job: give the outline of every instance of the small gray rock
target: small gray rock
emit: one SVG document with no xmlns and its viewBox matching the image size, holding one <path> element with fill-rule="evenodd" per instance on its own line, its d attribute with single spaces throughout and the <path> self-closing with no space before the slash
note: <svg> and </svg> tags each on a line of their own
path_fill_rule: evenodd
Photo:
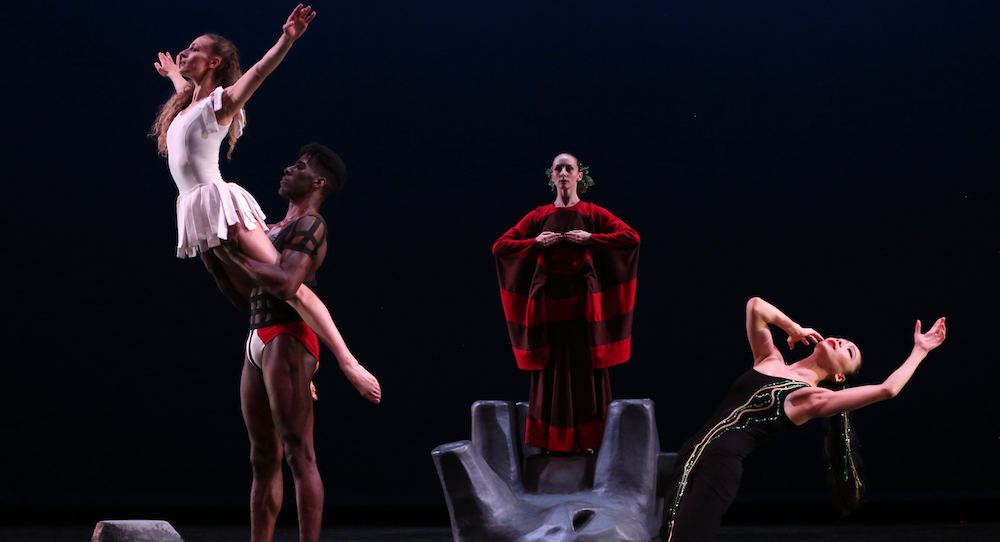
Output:
<svg viewBox="0 0 1000 542">
<path fill-rule="evenodd" d="M 91 542 L 184 542 L 177 532 L 167 521 L 159 520 L 108 520 L 98 522 L 94 531 Z"/>
</svg>

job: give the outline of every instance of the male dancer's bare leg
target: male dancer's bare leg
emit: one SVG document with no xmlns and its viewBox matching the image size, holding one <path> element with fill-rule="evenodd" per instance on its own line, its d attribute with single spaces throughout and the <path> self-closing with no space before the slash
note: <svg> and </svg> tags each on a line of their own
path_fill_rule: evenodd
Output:
<svg viewBox="0 0 1000 542">
<path fill-rule="evenodd" d="M 283 496 L 283 487 L 281 465 L 283 449 L 272 420 L 268 398 L 265 390 L 262 371 L 245 359 L 240 385 L 241 407 L 250 440 L 250 459 L 253 477 L 250 495 L 251 542 L 268 542 L 272 540 L 276 519 L 281 507 Z"/>
<path fill-rule="evenodd" d="M 270 542 L 281 501 L 281 480 L 280 463 L 282 449 L 294 478 L 301 542 L 314 542 L 319 539 L 324 495 L 322 483 L 316 464 L 313 443 L 313 411 L 309 385 L 315 366 L 315 360 L 292 335 L 279 335 L 265 347 L 261 371 L 245 362 L 241 391 L 244 415 L 251 441 L 251 458 L 254 474 L 254 480 L 251 492 L 251 516 L 252 542 Z"/>
</svg>

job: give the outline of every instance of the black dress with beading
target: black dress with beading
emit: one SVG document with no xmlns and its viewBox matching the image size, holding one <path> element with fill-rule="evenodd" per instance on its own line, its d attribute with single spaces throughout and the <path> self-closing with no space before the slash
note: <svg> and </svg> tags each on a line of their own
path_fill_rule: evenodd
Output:
<svg viewBox="0 0 1000 542">
<path fill-rule="evenodd" d="M 678 455 L 667 499 L 661 535 L 664 542 L 714 542 L 721 518 L 735 498 L 741 480 L 743 459 L 758 446 L 776 435 L 790 430 L 795 427 L 784 413 L 783 402 L 789 392 L 809 385 L 803 382 L 766 375 L 751 369 L 736 381 L 718 409 L 700 431 L 685 442 Z"/>
</svg>

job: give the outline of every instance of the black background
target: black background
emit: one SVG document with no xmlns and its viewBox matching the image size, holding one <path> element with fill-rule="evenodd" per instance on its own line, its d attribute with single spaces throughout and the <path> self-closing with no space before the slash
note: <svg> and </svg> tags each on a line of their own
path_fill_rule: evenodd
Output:
<svg viewBox="0 0 1000 542">
<path fill-rule="evenodd" d="M 872 499 L 997 499 L 1000 485 L 1000 430 L 996 410 L 999 244 L 997 236 L 1000 3 L 985 1 L 529 2 L 399 2 L 358 0 L 317 4 L 318 17 L 248 104 L 248 129 L 222 173 L 252 191 L 273 220 L 285 212 L 276 183 L 302 143 L 319 140 L 341 153 L 350 171 L 346 189 L 323 207 L 333 235 L 318 289 L 358 358 L 381 379 L 385 400 L 379 407 L 364 402 L 340 375 L 328 351 L 317 379 L 316 446 L 328 504 L 425 505 L 443 502 L 429 451 L 439 444 L 469 438 L 469 405 L 476 399 L 526 400 L 528 378 L 513 364 L 489 245 L 528 211 L 551 200 L 543 172 L 559 152 L 575 152 L 598 183 L 584 198 L 605 207 L 637 229 L 642 238 L 632 360 L 611 370 L 615 397 L 655 400 L 662 448 L 673 450 L 704 421 L 735 377 L 751 364 L 743 330 L 743 304 L 754 294 L 770 300 L 804 325 L 856 341 L 865 355 L 864 382 L 881 381 L 909 352 L 913 322 L 948 316 L 949 337 L 897 399 L 862 410 L 857 417 Z M 151 68 L 157 51 L 178 52 L 202 32 L 218 32 L 237 43 L 246 69 L 272 45 L 292 4 L 239 2 L 101 3 L 6 3 L 2 9 L 4 210 L 7 218 L 4 364 L 0 503 L 9 505 L 116 504 L 241 505 L 249 489 L 248 445 L 237 402 L 245 318 L 226 302 L 198 261 L 175 259 L 174 186 L 146 131 L 172 87 Z M 761 449 L 748 460 L 742 498 L 787 500 L 825 498 L 819 423 L 814 423 Z"/>
</svg>

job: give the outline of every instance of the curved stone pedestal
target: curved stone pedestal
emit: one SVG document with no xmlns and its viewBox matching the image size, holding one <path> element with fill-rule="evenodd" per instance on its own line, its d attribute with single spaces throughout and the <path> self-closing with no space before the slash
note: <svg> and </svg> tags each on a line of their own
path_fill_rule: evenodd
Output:
<svg viewBox="0 0 1000 542">
<path fill-rule="evenodd" d="M 662 498 L 657 491 L 658 471 L 669 474 L 674 454 L 660 454 L 652 400 L 638 400 L 616 400 L 609 407 L 603 443 L 597 455 L 560 456 L 540 454 L 538 450 L 523 445 L 526 404 L 498 401 L 477 401 L 472 408 L 472 440 L 455 442 L 434 448 L 432 454 L 446 498 L 455 542 L 646 542 L 659 534 Z"/>
</svg>

